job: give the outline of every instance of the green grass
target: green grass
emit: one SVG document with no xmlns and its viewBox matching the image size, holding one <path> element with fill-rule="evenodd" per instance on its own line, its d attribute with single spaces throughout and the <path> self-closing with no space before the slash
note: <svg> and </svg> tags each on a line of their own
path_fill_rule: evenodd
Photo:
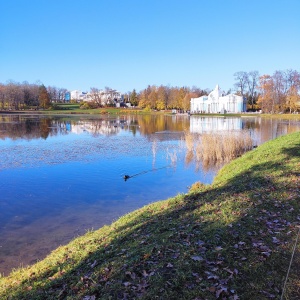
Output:
<svg viewBox="0 0 300 300">
<path fill-rule="evenodd" d="M 80 104 L 78 103 L 57 103 L 53 105 L 57 106 L 59 108 L 72 109 L 76 109 L 80 107 Z"/>
<path fill-rule="evenodd" d="M 170 199 L 149 205 L 124 216 L 112 224 L 86 234 L 55 250 L 45 259 L 30 267 L 16 270 L 9 275 L 0 279 L 0 299 L 194 299 L 280 299 L 300 222 L 299 202 L 300 196 L 300 133 L 294 133 L 266 143 L 224 166 L 211 185 L 195 184 L 188 194 L 182 194 Z M 299 253 L 300 248 L 299 243 L 296 248 L 296 253 L 288 279 L 283 299 L 298 299 L 300 283 L 299 274 L 300 264 Z"/>
<path fill-rule="evenodd" d="M 160 112 L 147 111 L 140 109 L 131 109 L 111 107 L 100 108 L 90 109 L 82 109 L 76 104 L 63 104 L 65 105 L 58 104 L 55 109 L 51 109 L 35 111 L 36 112 L 29 111 L 30 113 L 41 114 L 49 115 L 52 114 L 59 114 L 57 115 L 64 114 L 75 114 L 96 115 L 106 115 L 104 114 L 118 115 L 123 114 L 121 115 L 128 114 L 153 114 L 153 113 L 157 114 Z"/>
</svg>

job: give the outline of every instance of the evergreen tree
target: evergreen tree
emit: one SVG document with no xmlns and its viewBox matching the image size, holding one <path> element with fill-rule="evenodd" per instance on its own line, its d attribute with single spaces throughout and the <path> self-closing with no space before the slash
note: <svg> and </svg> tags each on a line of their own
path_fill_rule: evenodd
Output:
<svg viewBox="0 0 300 300">
<path fill-rule="evenodd" d="M 50 96 L 45 86 L 43 85 L 41 85 L 39 89 L 39 103 L 40 107 L 43 107 L 41 108 L 46 109 L 50 107 Z"/>
<path fill-rule="evenodd" d="M 137 106 L 138 104 L 138 99 L 137 94 L 135 89 L 133 89 L 132 93 L 130 95 L 130 102 L 132 106 Z"/>
</svg>

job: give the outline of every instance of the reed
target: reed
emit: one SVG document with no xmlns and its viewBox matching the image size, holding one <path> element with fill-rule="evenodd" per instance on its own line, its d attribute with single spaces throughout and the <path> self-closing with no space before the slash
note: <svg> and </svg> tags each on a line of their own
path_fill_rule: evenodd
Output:
<svg viewBox="0 0 300 300">
<path fill-rule="evenodd" d="M 187 147 L 188 152 L 194 150 L 194 136 L 191 132 L 185 131 L 184 137 L 185 139 L 186 149 Z"/>
<path fill-rule="evenodd" d="M 185 138 L 187 150 L 186 160 L 190 161 L 192 156 L 195 158 L 196 162 L 201 163 L 204 169 L 208 169 L 219 166 L 230 161 L 235 158 L 240 156 L 253 148 L 253 142 L 250 135 L 248 131 L 235 131 L 231 131 L 221 132 L 212 132 L 197 134 L 186 133 Z"/>
<path fill-rule="evenodd" d="M 167 159 L 171 161 L 171 166 L 175 167 L 177 163 L 177 152 L 174 150 L 173 152 L 169 152 L 168 148 L 167 151 Z"/>
</svg>

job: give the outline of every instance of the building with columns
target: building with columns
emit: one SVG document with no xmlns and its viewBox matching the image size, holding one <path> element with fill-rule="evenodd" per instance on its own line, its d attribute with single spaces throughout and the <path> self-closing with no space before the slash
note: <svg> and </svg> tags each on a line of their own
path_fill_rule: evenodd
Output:
<svg viewBox="0 0 300 300">
<path fill-rule="evenodd" d="M 238 113 L 245 112 L 247 107 L 247 103 L 246 99 L 241 96 L 236 95 L 232 94 L 225 95 L 221 90 L 218 84 L 215 88 L 208 96 L 203 96 L 196 98 L 191 98 L 190 104 L 190 111 L 192 114 L 199 113 Z"/>
</svg>

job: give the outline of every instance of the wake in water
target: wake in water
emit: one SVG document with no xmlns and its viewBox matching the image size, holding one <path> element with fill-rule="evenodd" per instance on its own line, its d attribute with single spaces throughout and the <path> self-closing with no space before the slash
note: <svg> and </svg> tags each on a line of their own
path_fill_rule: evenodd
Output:
<svg viewBox="0 0 300 300">
<path fill-rule="evenodd" d="M 169 166 L 165 166 L 160 168 L 154 168 L 150 170 L 143 171 L 139 173 L 132 175 L 125 175 L 124 174 L 123 179 L 126 181 L 131 178 L 147 173 L 163 169 L 170 168 L 171 166 L 172 165 L 167 165 Z"/>
</svg>

